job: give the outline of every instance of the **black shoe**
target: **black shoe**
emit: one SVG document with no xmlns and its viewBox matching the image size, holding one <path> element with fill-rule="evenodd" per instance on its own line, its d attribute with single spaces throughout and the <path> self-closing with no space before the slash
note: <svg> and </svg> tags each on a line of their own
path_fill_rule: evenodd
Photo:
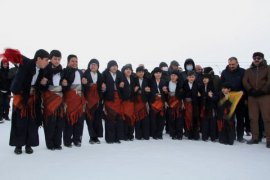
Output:
<svg viewBox="0 0 270 180">
<path fill-rule="evenodd" d="M 62 150 L 62 146 L 60 145 L 56 146 L 55 145 L 55 150 Z"/>
<path fill-rule="evenodd" d="M 247 144 L 251 145 L 254 144 L 258 144 L 260 142 L 258 140 L 252 139 L 248 141 L 247 140 Z"/>
<path fill-rule="evenodd" d="M 14 151 L 14 153 L 18 155 L 21 154 L 22 154 L 22 147 L 16 147 Z"/>
<path fill-rule="evenodd" d="M 142 138 L 134 138 L 137 140 L 142 140 Z"/>
<path fill-rule="evenodd" d="M 64 144 L 65 147 L 71 148 L 72 146 L 71 142 L 70 144 Z"/>
<path fill-rule="evenodd" d="M 117 140 L 114 142 L 120 144 L 122 142 L 119 140 Z"/>
<path fill-rule="evenodd" d="M 182 136 L 177 136 L 177 140 L 182 140 Z"/>
<path fill-rule="evenodd" d="M 25 148 L 25 152 L 28 154 L 32 154 L 33 152 L 33 148 L 32 150 L 31 146 L 26 146 Z"/>
<path fill-rule="evenodd" d="M 55 147 L 47 147 L 49 150 L 54 151 L 55 149 Z"/>
<path fill-rule="evenodd" d="M 90 138 L 89 143 L 91 144 L 95 144 L 96 142 L 97 141 L 93 138 Z"/>
<path fill-rule="evenodd" d="M 266 147 L 269 148 L 270 148 L 270 141 L 267 141 L 266 143 Z"/>
<path fill-rule="evenodd" d="M 95 138 L 95 142 L 96 144 L 100 144 L 101 143 L 99 139 L 97 138 Z"/>
<path fill-rule="evenodd" d="M 7 115 L 5 118 L 5 120 L 10 121 L 10 119 Z"/>
<path fill-rule="evenodd" d="M 107 141 L 105 142 L 108 144 L 113 144 L 113 142 Z"/>
<path fill-rule="evenodd" d="M 81 147 L 81 143 L 79 142 L 74 142 L 74 145 L 77 147 Z"/>
<path fill-rule="evenodd" d="M 2 123 L 4 123 L 4 121 L 1 117 L 0 121 L 0 125 Z"/>
</svg>

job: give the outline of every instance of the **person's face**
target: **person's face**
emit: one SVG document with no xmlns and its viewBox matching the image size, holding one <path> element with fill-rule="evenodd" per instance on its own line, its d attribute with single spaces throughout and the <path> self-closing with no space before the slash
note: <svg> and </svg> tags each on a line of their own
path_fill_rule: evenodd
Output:
<svg viewBox="0 0 270 180">
<path fill-rule="evenodd" d="M 171 73 L 170 78 L 172 82 L 176 82 L 178 80 L 178 76 L 176 74 L 172 74 Z"/>
<path fill-rule="evenodd" d="M 93 72 L 97 72 L 98 70 L 98 65 L 94 63 L 90 64 L 90 70 Z"/>
<path fill-rule="evenodd" d="M 209 79 L 207 78 L 203 78 L 203 82 L 204 84 L 208 84 L 209 83 Z"/>
<path fill-rule="evenodd" d="M 193 83 L 194 82 L 196 77 L 194 76 L 196 75 L 189 75 L 191 76 L 187 76 L 187 78 L 188 82 Z"/>
<path fill-rule="evenodd" d="M 263 58 L 259 56 L 257 56 L 253 58 L 253 63 L 256 67 L 257 66 L 263 61 Z"/>
<path fill-rule="evenodd" d="M 232 71 L 234 71 L 236 68 L 237 70 L 238 64 L 236 60 L 229 60 L 228 63 L 229 69 Z"/>
<path fill-rule="evenodd" d="M 160 79 L 162 74 L 161 72 L 158 72 L 154 73 L 155 80 L 156 79 Z"/>
<path fill-rule="evenodd" d="M 200 66 L 195 66 L 195 71 L 200 74 L 203 72 L 203 68 Z"/>
<path fill-rule="evenodd" d="M 228 88 L 222 88 L 222 93 L 224 94 L 228 94 L 230 91 L 230 89 Z"/>
<path fill-rule="evenodd" d="M 117 72 L 118 68 L 119 67 L 115 65 L 111 67 L 110 68 L 110 72 L 115 73 Z"/>
<path fill-rule="evenodd" d="M 74 68 L 78 68 L 78 59 L 76 57 L 72 57 L 69 62 L 68 65 L 68 67 Z"/>
<path fill-rule="evenodd" d="M 173 65 L 171 66 L 172 70 L 178 70 L 178 66 Z"/>
<path fill-rule="evenodd" d="M 124 72 L 125 76 L 130 77 L 132 73 L 132 72 L 130 68 L 127 68 L 127 70 L 126 68 Z"/>
<path fill-rule="evenodd" d="M 9 64 L 7 62 L 3 62 L 2 66 L 3 64 L 3 68 L 6 68 L 4 69 L 8 68 Z"/>
<path fill-rule="evenodd" d="M 48 64 L 48 62 L 49 58 L 42 58 L 38 57 L 36 63 L 37 67 L 41 68 L 39 69 L 44 69 Z"/>
<path fill-rule="evenodd" d="M 139 71 L 137 72 L 136 73 L 137 77 L 139 78 L 143 78 L 144 76 L 144 71 Z"/>
<path fill-rule="evenodd" d="M 58 67 L 60 65 L 61 57 L 57 57 L 53 56 L 50 61 L 52 63 L 53 67 Z"/>
</svg>

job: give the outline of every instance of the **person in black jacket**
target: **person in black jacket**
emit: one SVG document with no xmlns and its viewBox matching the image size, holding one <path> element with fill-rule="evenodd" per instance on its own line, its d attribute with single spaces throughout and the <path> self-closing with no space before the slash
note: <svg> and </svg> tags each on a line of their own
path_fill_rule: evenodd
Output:
<svg viewBox="0 0 270 180">
<path fill-rule="evenodd" d="M 0 76 L 0 123 L 4 122 L 4 118 L 6 120 L 10 120 L 9 117 L 10 98 L 11 94 L 10 90 L 11 82 L 11 78 L 10 80 L 8 76 L 9 74 L 9 62 L 7 61 L 1 61 Z"/>
<path fill-rule="evenodd" d="M 150 91 L 149 81 L 145 76 L 145 71 L 144 67 L 140 66 L 136 68 L 136 74 L 137 76 L 135 80 L 135 113 L 136 117 L 135 132 L 135 138 L 138 140 L 144 139 L 145 140 L 149 140 L 150 132 L 150 128 L 149 115 L 148 111 L 149 107 L 148 103 Z"/>
<path fill-rule="evenodd" d="M 64 125 L 64 108 L 62 88 L 60 81 L 62 77 L 62 67 L 60 63 L 62 56 L 60 51 L 56 50 L 52 50 L 50 53 L 50 61 L 48 66 L 44 70 L 44 79 L 47 79 L 47 84 L 43 86 L 42 98 L 43 106 L 44 128 L 46 145 L 49 150 L 61 150 L 62 148 L 61 143 L 62 145 L 62 136 Z"/>
<path fill-rule="evenodd" d="M 121 143 L 121 141 L 119 141 L 124 139 L 124 132 L 123 121 L 124 115 L 122 109 L 122 103 L 121 92 L 125 85 L 122 73 L 118 70 L 118 65 L 116 61 L 112 60 L 110 61 L 109 61 L 107 65 L 107 69 L 101 74 L 103 74 L 104 82 L 106 86 L 106 89 L 103 95 L 104 99 L 104 103 L 105 123 L 105 138 L 106 142 L 110 144 L 113 143 Z"/>
<path fill-rule="evenodd" d="M 198 85 L 196 79 L 195 72 L 193 71 L 189 71 L 187 74 L 187 80 L 184 82 L 183 87 L 185 114 L 185 126 L 186 133 L 189 139 L 199 140 L 200 136 L 199 135 L 199 95 L 200 97 Z"/>
<path fill-rule="evenodd" d="M 84 95 L 86 99 L 86 121 L 90 138 L 89 143 L 92 144 L 100 144 L 99 137 L 103 137 L 103 133 L 102 116 L 103 112 L 102 95 L 103 91 L 105 91 L 105 85 L 103 81 L 103 77 L 101 73 L 99 71 L 99 61 L 96 59 L 91 59 L 88 65 L 87 69 L 83 75 L 82 81 L 83 83 Z"/>
<path fill-rule="evenodd" d="M 42 79 L 43 75 L 43 69 L 47 66 L 49 57 L 49 53 L 43 49 L 39 49 L 35 54 L 34 59 L 29 59 L 23 56 L 18 52 L 12 51 L 19 56 L 21 56 L 17 58 L 20 59 L 18 63 L 20 63 L 17 73 L 11 85 L 11 92 L 14 94 L 13 99 L 13 105 L 12 120 L 11 127 L 10 140 L 9 144 L 16 147 L 14 151 L 17 155 L 22 153 L 22 146 L 25 146 L 25 152 L 29 154 L 33 153 L 33 149 L 31 147 L 40 145 L 39 144 L 38 127 L 42 125 L 41 102 L 40 85 L 43 85 L 47 83 L 46 79 Z"/>
<path fill-rule="evenodd" d="M 244 76 L 245 70 L 246 69 L 241 68 L 236 57 L 230 57 L 228 61 L 228 65 L 225 70 L 222 71 L 221 76 L 221 83 L 223 83 L 227 82 L 231 84 L 231 91 L 245 91 L 242 81 Z M 235 114 L 237 121 L 237 125 L 236 129 L 237 133 L 237 140 L 240 142 L 245 142 L 244 137 L 243 139 L 244 134 L 245 120 L 245 112 L 247 109 L 245 103 L 245 101 L 247 101 L 247 95 L 243 96 L 236 109 Z"/>
<path fill-rule="evenodd" d="M 168 93 L 167 84 L 165 80 L 161 78 L 162 76 L 162 70 L 158 67 L 156 67 L 152 72 L 151 90 L 150 101 L 150 125 L 151 135 L 153 139 L 163 139 L 163 131 L 165 123 L 165 106 L 166 94 Z"/>
<path fill-rule="evenodd" d="M 210 136 L 211 140 L 211 141 L 215 142 L 216 138 L 216 123 L 217 125 L 216 118 L 216 111 L 217 105 L 216 107 L 218 97 L 215 89 L 213 85 L 211 75 L 207 74 L 203 74 L 202 78 L 203 82 L 203 85 L 199 87 L 200 99 L 200 115 L 201 127 L 202 139 L 203 141 L 207 141 Z"/>
<path fill-rule="evenodd" d="M 172 139 L 176 139 L 181 140 L 183 136 L 183 124 L 184 126 L 183 117 L 183 109 L 182 111 L 183 103 L 183 91 L 182 87 L 183 83 L 180 78 L 179 75 L 179 71 L 177 70 L 173 70 L 175 71 L 171 71 L 170 80 L 167 86 L 168 86 L 168 114 L 169 132 Z"/>
<path fill-rule="evenodd" d="M 83 133 L 84 119 L 84 110 L 85 102 L 82 90 L 82 84 L 81 77 L 82 79 L 82 74 L 81 70 L 78 69 L 78 59 L 76 55 L 69 55 L 67 59 L 68 61 L 67 67 L 63 70 L 63 75 L 61 80 L 61 84 L 63 87 L 64 98 L 64 102 L 66 105 L 66 118 L 63 136 L 64 138 L 64 146 L 68 147 L 72 147 L 72 142 L 75 146 L 79 147 L 81 146 L 81 142 Z"/>
<path fill-rule="evenodd" d="M 121 71 L 122 71 L 124 83 L 124 87 L 120 89 L 121 93 L 122 104 L 124 117 L 124 140 L 128 140 L 132 141 L 134 138 L 134 131 L 135 121 L 136 119 L 134 106 L 135 90 L 135 83 L 134 76 L 132 76 L 133 71 L 131 65 L 127 64 L 128 65 L 123 66 Z"/>
</svg>

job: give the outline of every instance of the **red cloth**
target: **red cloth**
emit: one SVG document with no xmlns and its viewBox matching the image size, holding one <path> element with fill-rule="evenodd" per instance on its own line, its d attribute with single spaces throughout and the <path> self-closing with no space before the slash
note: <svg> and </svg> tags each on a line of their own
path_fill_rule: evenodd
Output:
<svg viewBox="0 0 270 180">
<path fill-rule="evenodd" d="M 94 114 L 97 109 L 99 101 L 100 101 L 100 97 L 99 96 L 97 84 L 93 84 L 90 88 L 88 92 L 87 91 L 86 100 L 86 114 L 89 120 L 93 120 Z"/>
<path fill-rule="evenodd" d="M 135 105 L 134 103 L 135 109 L 136 122 L 137 121 L 138 121 L 142 120 L 146 118 L 148 114 L 147 111 L 146 103 L 143 100 L 141 95 L 137 95 L 135 99 Z"/>
<path fill-rule="evenodd" d="M 21 110 L 20 111 L 21 118 L 27 117 L 31 117 L 33 120 L 36 116 L 36 95 L 34 91 L 29 97 L 28 102 L 26 106 L 23 103 L 23 98 L 21 94 L 14 95 L 13 98 L 13 105 L 15 110 L 17 109 Z"/>
<path fill-rule="evenodd" d="M 180 117 L 181 101 L 178 100 L 175 96 L 171 96 L 170 98 L 169 96 L 168 104 L 171 110 L 173 120 L 174 119 L 176 119 Z"/>
<path fill-rule="evenodd" d="M 83 110 L 85 103 L 85 102 L 84 98 L 77 94 L 75 90 L 70 89 L 70 90 L 67 91 L 64 96 L 64 100 L 67 106 L 66 111 L 68 121 L 71 125 L 75 124 L 78 120 L 83 114 Z"/>
<path fill-rule="evenodd" d="M 114 94 L 114 100 L 112 101 L 105 101 L 105 109 L 107 113 L 107 118 L 111 120 L 111 121 L 115 121 L 115 118 L 116 120 L 117 116 L 119 116 L 124 119 L 124 116 L 122 106 L 122 101 L 117 91 L 115 91 Z"/>
<path fill-rule="evenodd" d="M 19 50 L 15 49 L 5 49 L 4 53 L 0 55 L 1 58 L 2 56 L 3 60 L 6 60 L 12 62 L 14 64 L 21 64 L 23 63 L 22 56 Z"/>
<path fill-rule="evenodd" d="M 151 108 L 155 111 L 153 112 L 160 113 L 161 116 L 165 115 L 164 114 L 164 104 L 161 98 L 162 97 L 156 96 L 155 101 L 151 104 Z"/>
<path fill-rule="evenodd" d="M 50 116 L 52 115 L 56 115 L 57 113 L 58 108 L 60 111 L 59 113 L 60 117 L 63 117 L 64 111 L 63 107 L 61 107 L 62 103 L 62 97 L 53 92 L 49 91 L 45 91 L 43 94 L 43 100 L 44 110 L 43 112 L 45 120 Z"/>
<path fill-rule="evenodd" d="M 124 102 L 123 100 L 122 105 L 124 116 L 124 120 L 128 122 L 126 123 L 130 126 L 134 126 L 136 118 L 134 108 L 134 102 L 133 102 L 129 100 L 125 101 Z"/>
<path fill-rule="evenodd" d="M 193 116 L 192 115 L 193 111 L 192 102 L 186 102 L 184 103 L 185 105 L 185 122 L 187 130 L 191 130 L 192 126 L 192 120 Z"/>
</svg>

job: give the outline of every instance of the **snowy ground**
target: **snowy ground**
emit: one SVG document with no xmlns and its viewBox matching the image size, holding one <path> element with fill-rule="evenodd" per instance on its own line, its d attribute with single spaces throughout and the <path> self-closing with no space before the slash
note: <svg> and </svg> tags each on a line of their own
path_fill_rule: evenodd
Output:
<svg viewBox="0 0 270 180">
<path fill-rule="evenodd" d="M 86 126 L 84 128 L 84 133 L 82 147 L 65 148 L 61 151 L 48 151 L 45 146 L 43 129 L 39 130 L 40 138 L 40 146 L 33 149 L 35 154 L 29 155 L 24 153 L 16 156 L 13 152 L 14 149 L 8 145 L 10 128 L 10 122 L 6 122 L 0 125 L 0 147 L 1 151 L 0 156 L 0 180 L 22 180 L 26 179 L 45 180 L 63 179 L 67 180 L 72 179 L 91 179 L 95 180 L 102 179 L 134 180 L 145 179 L 188 179 L 217 179 L 221 180 L 230 179 L 258 179 L 262 178 L 267 179 L 270 168 L 270 150 L 265 147 L 265 141 L 258 145 L 254 145 L 250 146 L 236 142 L 233 146 L 222 145 L 218 143 L 185 140 L 180 141 L 172 140 L 166 134 L 162 140 L 123 142 L 120 144 L 106 144 L 103 138 L 101 144 L 91 145 L 88 142 L 89 138 Z"/>
</svg>

